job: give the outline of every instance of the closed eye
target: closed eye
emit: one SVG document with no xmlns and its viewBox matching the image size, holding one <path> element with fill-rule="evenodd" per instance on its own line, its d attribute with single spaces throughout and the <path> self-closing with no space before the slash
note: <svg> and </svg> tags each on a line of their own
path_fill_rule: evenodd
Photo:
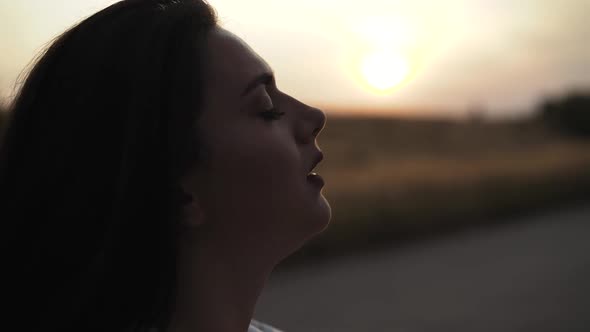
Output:
<svg viewBox="0 0 590 332">
<path fill-rule="evenodd" d="M 276 107 L 273 107 L 273 108 L 266 111 L 260 113 L 265 120 L 269 121 L 276 120 L 283 116 L 286 113 L 284 112 L 278 112 Z"/>
</svg>

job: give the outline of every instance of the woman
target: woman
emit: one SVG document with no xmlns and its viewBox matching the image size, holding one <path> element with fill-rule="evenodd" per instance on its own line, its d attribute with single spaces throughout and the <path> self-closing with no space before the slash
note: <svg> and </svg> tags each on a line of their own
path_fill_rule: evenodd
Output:
<svg viewBox="0 0 590 332">
<path fill-rule="evenodd" d="M 4 297 L 12 309 L 9 319 L 19 331 L 151 331 L 181 332 L 214 331 L 273 331 L 273 327 L 252 319 L 256 302 L 273 267 L 329 225 L 332 210 L 321 192 L 322 182 L 308 173 L 323 159 L 315 139 L 326 123 L 326 115 L 279 90 L 269 65 L 235 35 L 219 26 L 212 8 L 200 0 L 123 0 L 85 19 L 54 40 L 29 73 L 14 102 L 0 153 L 0 210 L 10 242 L 12 265 L 4 265 L 13 282 L 7 283 L 11 296 Z"/>
</svg>

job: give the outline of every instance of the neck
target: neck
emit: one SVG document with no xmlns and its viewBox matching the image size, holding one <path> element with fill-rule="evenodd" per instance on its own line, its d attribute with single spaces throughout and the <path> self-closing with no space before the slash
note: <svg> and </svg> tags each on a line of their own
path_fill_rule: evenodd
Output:
<svg viewBox="0 0 590 332">
<path fill-rule="evenodd" d="M 274 266 L 264 261 L 262 253 L 247 252 L 247 247 L 256 248 L 251 245 L 245 246 L 241 243 L 236 243 L 236 238 L 228 242 L 208 236 L 188 243 L 198 243 L 198 245 L 192 244 L 180 252 L 179 259 L 179 274 L 177 306 L 169 328 L 167 332 L 184 332 L 207 331 L 230 332 L 243 332 L 247 330 L 254 313 L 256 302 Z M 260 259 L 245 259 L 248 257 L 255 257 Z"/>
</svg>

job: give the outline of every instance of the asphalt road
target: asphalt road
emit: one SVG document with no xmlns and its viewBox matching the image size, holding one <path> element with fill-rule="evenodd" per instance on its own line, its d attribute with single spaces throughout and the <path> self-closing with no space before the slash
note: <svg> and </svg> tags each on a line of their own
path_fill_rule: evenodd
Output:
<svg viewBox="0 0 590 332">
<path fill-rule="evenodd" d="M 590 202 L 584 206 L 528 217 L 525 222 L 517 221 L 488 229 L 474 230 L 398 248 L 385 249 L 378 252 L 341 258 L 314 266 L 273 272 L 258 302 L 254 317 L 287 332 L 366 332 L 370 331 L 389 332 L 441 332 L 445 331 L 462 332 L 565 331 L 590 331 Z"/>
</svg>

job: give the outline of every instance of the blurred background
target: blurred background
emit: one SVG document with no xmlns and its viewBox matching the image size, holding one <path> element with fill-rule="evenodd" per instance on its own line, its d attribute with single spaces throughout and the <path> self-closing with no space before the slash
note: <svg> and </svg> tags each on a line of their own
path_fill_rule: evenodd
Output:
<svg viewBox="0 0 590 332">
<path fill-rule="evenodd" d="M 317 170 L 327 182 L 323 192 L 333 209 L 330 227 L 277 267 L 260 299 L 254 316 L 288 332 L 369 331 L 590 331 L 590 318 L 590 156 L 590 45 L 588 41 L 590 0 L 470 0 L 413 1 L 255 0 L 211 0 L 223 26 L 240 36 L 274 68 L 280 89 L 307 103 L 322 108 L 329 118 L 318 142 L 326 157 Z M 78 21 L 116 1 L 97 0 L 15 1 L 0 0 L 0 108 L 0 126 L 4 126 L 9 103 L 23 78 L 19 75 L 52 38 Z"/>
</svg>

